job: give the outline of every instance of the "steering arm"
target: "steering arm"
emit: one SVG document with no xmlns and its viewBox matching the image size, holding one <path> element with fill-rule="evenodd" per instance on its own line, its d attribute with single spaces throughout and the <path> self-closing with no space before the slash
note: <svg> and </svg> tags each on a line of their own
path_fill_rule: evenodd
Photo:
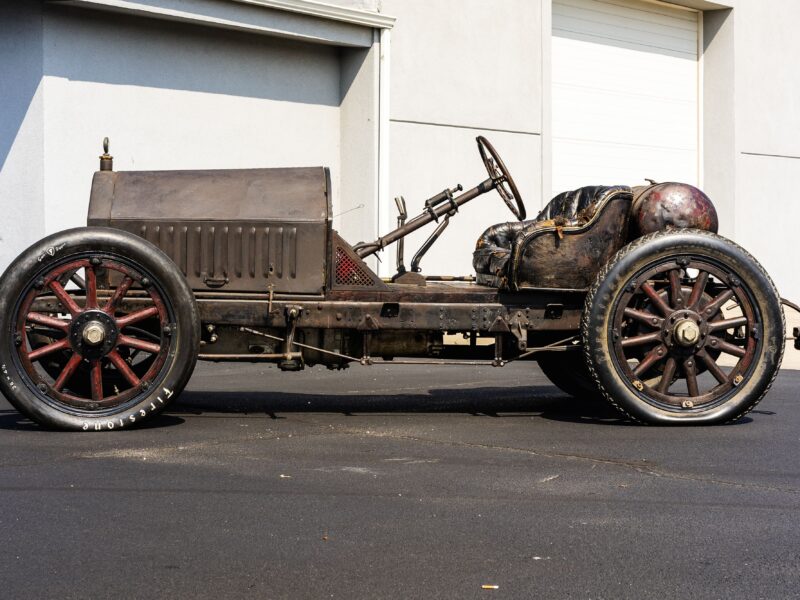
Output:
<svg viewBox="0 0 800 600">
<path fill-rule="evenodd" d="M 356 244 L 354 251 L 362 258 L 372 255 L 389 245 L 444 215 L 457 211 L 459 207 L 483 194 L 496 189 L 514 215 L 520 220 L 524 220 L 526 213 L 524 204 L 513 180 L 499 155 L 486 138 L 480 135 L 477 139 L 480 155 L 490 177 L 458 196 L 453 195 L 462 189 L 460 184 L 451 190 L 446 190 L 426 201 L 424 211 L 401 226 L 372 242 Z"/>
</svg>

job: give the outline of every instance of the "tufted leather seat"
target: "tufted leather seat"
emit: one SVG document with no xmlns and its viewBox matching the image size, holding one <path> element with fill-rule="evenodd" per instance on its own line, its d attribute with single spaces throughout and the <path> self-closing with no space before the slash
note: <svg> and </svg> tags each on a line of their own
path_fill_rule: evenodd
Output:
<svg viewBox="0 0 800 600">
<path fill-rule="evenodd" d="M 486 276 L 495 281 L 504 277 L 515 239 L 521 233 L 530 234 L 538 229 L 551 228 L 578 227 L 587 224 L 608 199 L 620 193 L 630 194 L 631 190 L 626 186 L 586 186 L 573 191 L 564 192 L 554 197 L 534 219 L 521 222 L 510 222 L 500 223 L 489 228 L 478 239 L 473 256 L 473 264 L 480 281 L 488 282 Z"/>
</svg>

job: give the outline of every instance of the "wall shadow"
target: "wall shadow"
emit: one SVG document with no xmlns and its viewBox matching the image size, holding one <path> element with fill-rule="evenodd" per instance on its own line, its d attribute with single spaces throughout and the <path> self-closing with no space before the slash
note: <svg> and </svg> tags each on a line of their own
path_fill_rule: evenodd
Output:
<svg viewBox="0 0 800 600">
<path fill-rule="evenodd" d="M 46 29 L 47 50 L 44 74 L 76 81 L 207 93 L 331 106 L 340 106 L 339 50 L 335 47 L 198 25 L 126 15 L 122 17 L 94 10 L 69 7 L 48 6 L 47 11 L 53 25 Z"/>
<path fill-rule="evenodd" d="M 0 2 L 0 56 L 2 60 L 0 67 L 0 171 L 3 168 L 34 98 L 42 77 L 42 68 L 43 50 L 42 45 L 41 10 L 39 3 L 25 2 Z"/>
</svg>

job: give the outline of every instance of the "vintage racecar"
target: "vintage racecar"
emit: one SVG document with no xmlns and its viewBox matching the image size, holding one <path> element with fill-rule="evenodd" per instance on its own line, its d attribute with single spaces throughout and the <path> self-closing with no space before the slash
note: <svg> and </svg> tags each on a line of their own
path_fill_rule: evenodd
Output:
<svg viewBox="0 0 800 600">
<path fill-rule="evenodd" d="M 698 188 L 678 183 L 583 188 L 556 196 L 534 219 L 528 221 L 520 193 L 499 155 L 485 137 L 476 138 L 489 177 L 471 189 L 449 188 L 426 201 L 421 214 L 409 220 L 401 198 L 397 229 L 372 242 L 350 245 L 332 227 L 330 177 L 325 168 L 136 172 L 114 172 L 107 146 L 92 185 L 87 227 L 56 233 L 30 247 L 9 266 L 0 280 L 0 390 L 18 410 L 42 425 L 73 430 L 115 430 L 138 424 L 164 408 L 186 386 L 197 360 L 271 362 L 287 372 L 318 364 L 337 369 L 351 365 L 427 363 L 501 366 L 522 359 L 536 360 L 553 383 L 571 395 L 605 397 L 630 418 L 648 423 L 719 423 L 738 419 L 762 400 L 778 371 L 784 350 L 785 330 L 781 299 L 765 270 L 744 249 L 716 234 L 718 220 L 712 203 Z M 479 239 L 473 257 L 475 277 L 422 276 L 418 264 L 461 206 L 495 189 L 518 221 L 491 226 Z M 382 280 L 363 260 L 397 241 L 397 274 Z M 406 269 L 403 257 L 403 236 L 435 221 L 439 224 Z"/>
</svg>

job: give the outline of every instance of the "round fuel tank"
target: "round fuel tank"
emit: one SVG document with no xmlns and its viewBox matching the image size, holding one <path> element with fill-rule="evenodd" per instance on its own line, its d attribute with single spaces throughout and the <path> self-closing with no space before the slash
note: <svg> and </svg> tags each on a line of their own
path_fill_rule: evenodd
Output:
<svg viewBox="0 0 800 600">
<path fill-rule="evenodd" d="M 689 184 L 669 182 L 633 189 L 634 195 L 631 211 L 631 225 L 637 235 L 644 235 L 671 227 L 678 228 L 694 228 L 716 233 L 718 229 L 718 219 L 715 207 L 707 195 L 699 189 Z"/>
</svg>

